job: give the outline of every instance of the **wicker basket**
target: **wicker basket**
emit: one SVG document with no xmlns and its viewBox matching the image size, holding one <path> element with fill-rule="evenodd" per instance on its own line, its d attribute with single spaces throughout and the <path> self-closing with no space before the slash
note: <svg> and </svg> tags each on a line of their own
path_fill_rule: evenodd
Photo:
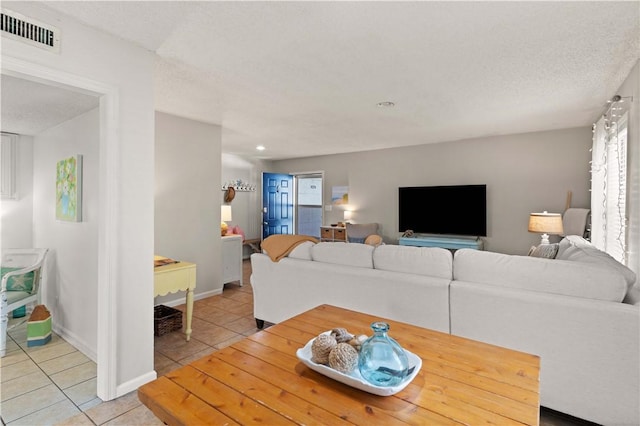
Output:
<svg viewBox="0 0 640 426">
<path fill-rule="evenodd" d="M 172 331 L 181 330 L 182 326 L 182 312 L 176 309 L 163 305 L 158 305 L 154 307 L 154 336 L 161 336 Z"/>
</svg>

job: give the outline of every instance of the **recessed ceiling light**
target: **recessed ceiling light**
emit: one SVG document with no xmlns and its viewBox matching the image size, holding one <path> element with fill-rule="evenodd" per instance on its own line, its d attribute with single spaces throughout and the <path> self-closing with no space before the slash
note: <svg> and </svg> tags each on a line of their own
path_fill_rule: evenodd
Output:
<svg viewBox="0 0 640 426">
<path fill-rule="evenodd" d="M 380 107 L 384 108 L 387 107 L 394 107 L 395 105 L 395 103 L 390 101 L 383 101 L 385 102 L 381 102 L 377 103 L 377 106 Z"/>
<path fill-rule="evenodd" d="M 265 146 L 261 145 L 257 145 L 259 146 L 256 146 L 256 149 L 260 151 L 262 151 L 266 149 Z"/>
</svg>

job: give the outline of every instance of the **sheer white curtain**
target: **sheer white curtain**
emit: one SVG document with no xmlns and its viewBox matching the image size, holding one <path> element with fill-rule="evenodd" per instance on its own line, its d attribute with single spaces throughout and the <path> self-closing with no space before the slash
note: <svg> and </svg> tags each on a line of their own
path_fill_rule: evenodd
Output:
<svg viewBox="0 0 640 426">
<path fill-rule="evenodd" d="M 591 241 L 595 246 L 609 254 L 622 263 L 626 265 L 626 230 L 627 156 L 627 145 L 628 103 L 622 99 L 613 102 L 605 114 L 594 125 L 593 131 L 591 195 L 592 224 L 591 231 Z"/>
</svg>

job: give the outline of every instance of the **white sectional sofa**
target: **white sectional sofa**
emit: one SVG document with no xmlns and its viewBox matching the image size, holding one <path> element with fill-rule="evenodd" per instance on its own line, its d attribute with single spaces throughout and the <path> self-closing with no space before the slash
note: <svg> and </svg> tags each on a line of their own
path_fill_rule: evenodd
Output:
<svg viewBox="0 0 640 426">
<path fill-rule="evenodd" d="M 274 263 L 267 255 L 258 253 L 251 256 L 252 270 L 251 281 L 254 293 L 254 315 L 256 319 L 277 323 L 321 304 L 329 304 L 382 316 L 449 333 L 449 287 L 452 277 L 452 254 L 445 249 L 421 250 L 401 250 L 409 247 L 383 245 L 376 248 L 369 245 L 353 243 L 323 242 L 316 244 L 305 242 L 296 247 L 286 258 Z"/>
<path fill-rule="evenodd" d="M 571 236 L 562 240 L 555 260 L 463 249 L 453 254 L 446 249 L 389 245 L 373 246 L 345 243 L 301 243 L 285 258 L 275 263 L 265 254 L 258 253 L 251 255 L 254 298 L 254 314 L 257 321 L 279 322 L 320 304 L 331 304 L 534 354 L 541 356 L 541 405 L 597 423 L 611 425 L 640 425 L 640 306 L 635 274 L 580 238 Z"/>
</svg>

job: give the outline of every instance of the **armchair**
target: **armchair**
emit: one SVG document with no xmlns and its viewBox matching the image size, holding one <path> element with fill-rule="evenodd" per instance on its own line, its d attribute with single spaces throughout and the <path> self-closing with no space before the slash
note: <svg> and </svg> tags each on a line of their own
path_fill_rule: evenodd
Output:
<svg viewBox="0 0 640 426">
<path fill-rule="evenodd" d="M 0 267 L 1 282 L 0 303 L 0 357 L 4 357 L 6 352 L 6 342 L 8 327 L 8 314 L 14 310 L 32 303 L 40 304 L 40 287 L 43 265 L 48 249 L 37 249 L 7 249 L 2 251 Z"/>
<path fill-rule="evenodd" d="M 347 241 L 351 243 L 363 243 L 376 246 L 382 243 L 382 238 L 377 234 L 379 226 L 377 223 L 356 224 L 346 223 Z"/>
</svg>

